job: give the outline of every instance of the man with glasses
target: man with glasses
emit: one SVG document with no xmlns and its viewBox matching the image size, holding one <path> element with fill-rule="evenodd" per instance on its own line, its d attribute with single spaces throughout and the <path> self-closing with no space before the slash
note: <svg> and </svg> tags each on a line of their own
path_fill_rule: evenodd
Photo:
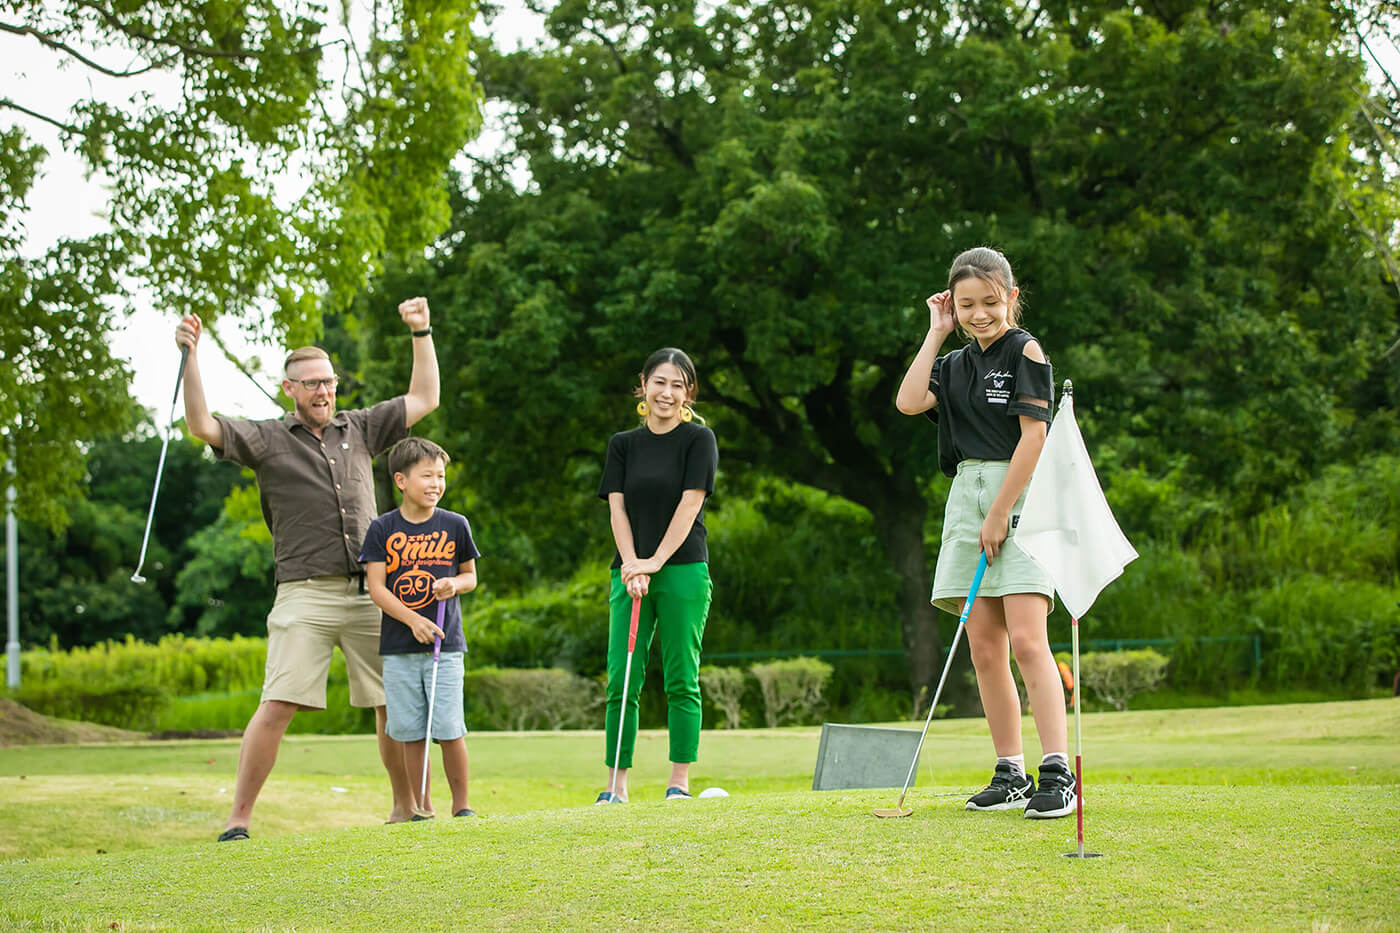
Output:
<svg viewBox="0 0 1400 933">
<path fill-rule="evenodd" d="M 218 456 L 255 470 L 263 515 L 274 540 L 277 592 L 268 620 L 268 654 L 261 702 L 243 734 L 231 813 L 219 841 L 248 839 L 253 805 L 273 766 L 286 728 L 297 711 L 325 709 L 327 677 L 333 648 L 339 646 L 346 660 L 351 706 L 375 708 L 381 760 L 389 774 L 393 795 L 391 823 L 412 819 L 412 788 L 400 754 L 385 734 L 385 702 L 379 653 L 380 613 L 366 593 L 358 551 L 370 523 L 377 514 L 371 460 L 408 434 L 409 428 L 439 405 L 439 379 L 426 298 L 414 297 L 397 308 L 411 335 L 413 362 L 408 393 L 364 409 L 336 411 L 337 378 L 328 355 L 318 347 L 297 348 L 285 360 L 282 387 L 295 409 L 281 419 L 250 421 L 211 414 L 205 400 L 196 351 L 202 327 L 197 317 L 188 315 L 176 328 L 176 344 L 190 349 L 184 375 L 186 424 L 191 432 L 211 445 Z"/>
</svg>

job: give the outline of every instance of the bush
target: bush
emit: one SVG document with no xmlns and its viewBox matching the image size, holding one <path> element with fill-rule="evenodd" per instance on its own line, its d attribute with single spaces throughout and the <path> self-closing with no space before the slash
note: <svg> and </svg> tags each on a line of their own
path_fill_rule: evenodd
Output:
<svg viewBox="0 0 1400 933">
<path fill-rule="evenodd" d="M 1294 689 L 1305 686 L 1325 686 L 1359 694 L 1380 683 L 1389 685 L 1400 662 L 1400 609 L 1396 608 L 1397 589 L 1358 581 L 1335 581 L 1308 573 L 1250 595 L 1252 627 L 1264 638 L 1264 680 L 1269 686 Z"/>
<path fill-rule="evenodd" d="M 743 670 L 732 667 L 705 666 L 700 669 L 699 675 L 705 694 L 713 704 L 725 717 L 724 727 L 737 730 L 741 725 L 742 699 L 745 689 L 747 679 Z"/>
<path fill-rule="evenodd" d="M 43 684 L 22 687 L 13 695 L 16 702 L 36 712 L 55 717 L 97 723 L 140 731 L 149 731 L 155 728 L 158 720 L 171 701 L 170 693 L 154 685 L 123 679 L 104 684 L 59 685 Z"/>
<path fill-rule="evenodd" d="M 1087 653 L 1080 656 L 1080 678 L 1082 683 L 1119 711 L 1126 710 L 1130 697 L 1156 689 L 1163 681 L 1169 659 L 1150 649 L 1128 651 Z"/>
<path fill-rule="evenodd" d="M 597 682 L 557 668 L 521 670 L 488 667 L 467 671 L 465 681 L 466 701 L 473 727 L 480 729 L 521 731 L 541 728 L 555 730 L 596 725 L 598 718 L 597 710 L 604 702 L 603 690 Z"/>
<path fill-rule="evenodd" d="M 266 654 L 266 639 L 238 636 L 231 639 L 190 638 L 182 635 L 167 635 L 154 644 L 138 641 L 129 635 L 124 641 L 108 641 L 64 651 L 55 646 L 21 653 L 22 684 L 75 688 L 87 685 L 136 682 L 155 686 L 177 697 L 212 692 L 234 692 L 262 687 Z"/>
<path fill-rule="evenodd" d="M 833 673 L 832 665 L 813 658 L 799 657 L 752 665 L 750 670 L 759 683 L 764 703 L 766 723 L 771 729 L 786 721 L 810 723 L 816 721 L 821 712 L 823 692 Z"/>
</svg>

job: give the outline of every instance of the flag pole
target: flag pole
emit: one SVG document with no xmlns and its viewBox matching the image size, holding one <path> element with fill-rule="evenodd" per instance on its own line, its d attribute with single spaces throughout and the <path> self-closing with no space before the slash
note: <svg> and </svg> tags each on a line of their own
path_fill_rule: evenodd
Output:
<svg viewBox="0 0 1400 933">
<path fill-rule="evenodd" d="M 1080 679 L 1079 620 L 1072 615 L 1072 675 L 1073 683 L 1072 694 L 1074 710 L 1075 734 L 1075 773 L 1077 840 L 1077 852 L 1065 853 L 1065 857 L 1078 858 L 1091 858 L 1100 857 L 1100 853 L 1086 852 L 1084 846 L 1083 817 L 1082 737 L 1081 713 L 1082 683 Z M 1071 381 L 1066 379 L 1063 385 L 1062 399 L 1072 396 L 1073 389 Z"/>
</svg>

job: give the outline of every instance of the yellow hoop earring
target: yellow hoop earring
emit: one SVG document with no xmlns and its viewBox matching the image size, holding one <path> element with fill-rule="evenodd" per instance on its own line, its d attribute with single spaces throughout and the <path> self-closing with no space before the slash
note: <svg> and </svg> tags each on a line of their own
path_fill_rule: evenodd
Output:
<svg viewBox="0 0 1400 933">
<path fill-rule="evenodd" d="M 694 417 L 694 411 L 687 405 L 683 407 L 680 418 L 684 422 L 691 422 Z"/>
<path fill-rule="evenodd" d="M 636 411 L 639 416 L 645 418 L 649 412 L 649 407 L 644 399 L 636 404 Z"/>
</svg>

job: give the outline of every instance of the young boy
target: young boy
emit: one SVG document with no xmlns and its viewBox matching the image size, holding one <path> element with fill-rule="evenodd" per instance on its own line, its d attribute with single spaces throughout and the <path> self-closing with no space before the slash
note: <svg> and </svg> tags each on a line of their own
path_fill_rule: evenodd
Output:
<svg viewBox="0 0 1400 933">
<path fill-rule="evenodd" d="M 419 794 L 427 747 L 426 734 L 435 637 L 442 639 L 435 697 L 432 706 L 432 736 L 440 745 L 444 769 L 452 795 L 452 812 L 455 817 L 475 816 L 468 803 L 468 765 L 463 708 L 464 656 L 465 648 L 459 594 L 470 592 L 478 585 L 474 562 L 479 555 L 465 516 L 436 507 L 445 489 L 445 468 L 450 458 L 440 446 L 423 438 L 409 437 L 396 444 L 388 454 L 389 467 L 402 496 L 402 506 L 373 520 L 360 551 L 372 600 L 383 611 L 380 642 L 387 711 L 386 735 L 401 744 L 415 802 L 415 820 L 433 817 L 429 793 Z M 439 600 L 445 604 L 442 628 L 435 625 Z"/>
</svg>

